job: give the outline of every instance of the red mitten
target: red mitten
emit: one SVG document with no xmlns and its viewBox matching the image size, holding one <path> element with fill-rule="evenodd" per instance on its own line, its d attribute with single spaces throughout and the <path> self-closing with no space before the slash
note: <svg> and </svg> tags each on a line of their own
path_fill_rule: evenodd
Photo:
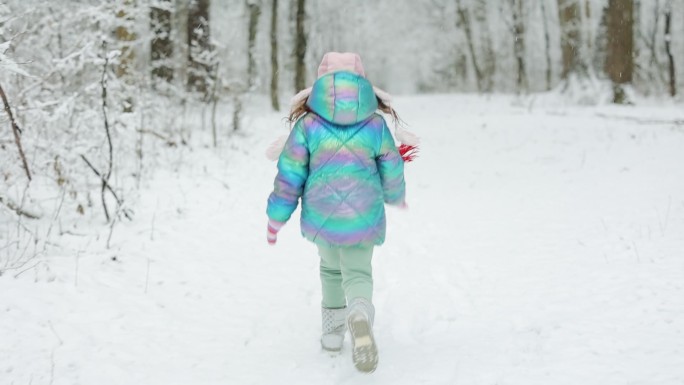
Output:
<svg viewBox="0 0 684 385">
<path fill-rule="evenodd" d="M 417 146 L 413 145 L 401 144 L 398 148 L 398 150 L 404 161 L 406 163 L 413 161 L 418 155 L 419 150 Z"/>
</svg>

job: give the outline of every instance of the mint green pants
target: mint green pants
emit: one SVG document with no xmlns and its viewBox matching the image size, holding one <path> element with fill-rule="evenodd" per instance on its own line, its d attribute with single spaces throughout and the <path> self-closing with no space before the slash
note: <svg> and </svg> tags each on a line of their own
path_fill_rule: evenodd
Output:
<svg viewBox="0 0 684 385">
<path fill-rule="evenodd" d="M 360 297 L 371 301 L 373 288 L 372 271 L 371 263 L 373 251 L 373 247 L 329 247 L 317 244 L 320 258 L 320 275 L 322 286 L 322 306 L 326 308 L 343 308 L 349 300 Z"/>
</svg>

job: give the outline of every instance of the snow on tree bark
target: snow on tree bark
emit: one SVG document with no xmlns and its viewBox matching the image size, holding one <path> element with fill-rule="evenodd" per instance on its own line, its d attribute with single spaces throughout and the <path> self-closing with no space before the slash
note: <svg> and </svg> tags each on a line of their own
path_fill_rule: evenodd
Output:
<svg viewBox="0 0 684 385">
<path fill-rule="evenodd" d="M 151 73 L 154 78 L 170 83 L 174 77 L 174 71 L 171 62 L 173 56 L 172 25 L 172 17 L 173 7 L 172 0 L 158 0 L 150 6 L 150 29 L 152 34 L 150 46 Z"/>
<path fill-rule="evenodd" d="M 210 55 L 211 51 L 210 36 L 210 0 L 191 0 L 188 10 L 188 22 L 187 26 L 188 48 L 188 90 L 201 93 L 205 98 L 209 91 L 209 79 L 211 75 L 211 64 Z"/>
</svg>

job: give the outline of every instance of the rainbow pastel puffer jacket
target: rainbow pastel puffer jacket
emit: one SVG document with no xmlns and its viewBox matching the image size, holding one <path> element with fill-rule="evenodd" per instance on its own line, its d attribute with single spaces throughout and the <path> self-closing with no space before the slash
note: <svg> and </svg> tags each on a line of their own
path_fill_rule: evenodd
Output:
<svg viewBox="0 0 684 385">
<path fill-rule="evenodd" d="M 267 212 L 270 219 L 286 223 L 302 198 L 301 230 L 304 237 L 317 244 L 342 247 L 380 245 L 385 241 L 386 227 L 384 203 L 396 205 L 403 203 L 405 198 L 404 162 L 397 149 L 393 138 L 383 117 L 376 113 L 377 100 L 371 84 L 367 79 L 354 73 L 341 71 L 321 76 L 314 84 L 306 105 L 311 111 L 303 116 L 295 123 L 278 161 L 278 172 L 274 184 L 274 190 L 268 199 Z"/>
</svg>

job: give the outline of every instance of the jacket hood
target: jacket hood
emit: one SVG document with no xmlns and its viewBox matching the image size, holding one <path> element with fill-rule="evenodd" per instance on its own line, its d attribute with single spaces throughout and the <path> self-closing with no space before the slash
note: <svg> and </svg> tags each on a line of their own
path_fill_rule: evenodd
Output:
<svg viewBox="0 0 684 385">
<path fill-rule="evenodd" d="M 352 125 L 363 121 L 370 117 L 377 110 L 378 104 L 373 87 L 367 79 L 355 73 L 346 71 L 340 71 L 324 75 L 317 79 L 313 85 L 306 105 L 314 112 L 325 120 L 338 125 Z"/>
</svg>

